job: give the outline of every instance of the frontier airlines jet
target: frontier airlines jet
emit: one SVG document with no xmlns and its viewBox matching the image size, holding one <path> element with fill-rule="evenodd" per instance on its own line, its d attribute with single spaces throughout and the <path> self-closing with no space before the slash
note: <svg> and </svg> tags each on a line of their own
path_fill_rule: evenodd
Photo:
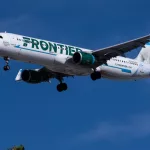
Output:
<svg viewBox="0 0 150 150">
<path fill-rule="evenodd" d="M 36 64 L 43 66 L 42 68 L 33 70 L 29 69 L 20 69 L 16 77 L 16 81 L 23 81 L 29 83 L 35 84 L 43 82 L 49 82 L 51 78 L 56 78 L 60 82 L 57 86 L 57 90 L 60 92 L 67 90 L 67 84 L 63 82 L 65 77 L 81 76 L 85 76 L 90 75 L 91 79 L 94 81 L 101 78 L 117 79 L 128 80 L 135 80 L 150 77 L 150 35 L 113 46 L 97 50 L 91 50 L 74 46 L 67 45 L 34 38 L 15 34 L 7 33 L 0 33 L 0 56 L 4 58 L 6 64 L 4 67 L 5 72 L 10 69 L 9 62 L 10 59 Z M 137 48 L 142 47 L 141 51 L 138 56 L 134 59 L 126 58 L 124 56 L 125 53 Z"/>
</svg>

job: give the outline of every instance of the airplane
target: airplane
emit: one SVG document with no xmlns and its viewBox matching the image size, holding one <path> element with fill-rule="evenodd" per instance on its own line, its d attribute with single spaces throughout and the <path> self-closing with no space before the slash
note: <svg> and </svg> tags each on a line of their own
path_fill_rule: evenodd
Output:
<svg viewBox="0 0 150 150">
<path fill-rule="evenodd" d="M 134 80 L 146 78 L 150 78 L 150 35 L 149 35 L 136 39 L 119 44 L 112 46 L 96 50 L 92 50 L 68 45 L 35 38 L 6 32 L 2 32 L 0 35 L 0 57 L 4 58 L 6 64 L 3 69 L 7 72 L 10 68 L 9 63 L 10 59 L 24 62 L 36 64 L 42 66 L 41 68 L 37 69 L 20 69 L 15 79 L 17 81 L 23 81 L 27 83 L 34 84 L 45 82 L 50 82 L 50 80 L 54 78 L 59 81 L 57 88 L 58 92 L 67 91 L 68 87 L 64 80 L 65 77 L 84 76 L 90 76 L 93 81 L 103 78 L 118 80 Z M 142 48 L 139 54 L 135 59 L 127 58 L 125 57 L 125 53 L 126 53 L 140 47 Z"/>
</svg>

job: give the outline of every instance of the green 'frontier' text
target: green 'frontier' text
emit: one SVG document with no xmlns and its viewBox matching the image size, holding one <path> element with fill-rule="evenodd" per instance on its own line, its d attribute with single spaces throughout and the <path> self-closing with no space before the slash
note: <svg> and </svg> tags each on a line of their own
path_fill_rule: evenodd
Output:
<svg viewBox="0 0 150 150">
<path fill-rule="evenodd" d="M 75 52 L 79 52 L 83 51 L 79 48 L 75 47 L 62 44 L 60 44 L 52 42 L 41 40 L 31 38 L 25 37 L 23 37 L 23 43 L 24 41 L 23 46 L 26 47 L 31 46 L 32 49 L 40 50 L 45 51 L 49 51 L 51 53 L 55 53 L 68 55 L 73 56 L 73 55 Z"/>
</svg>

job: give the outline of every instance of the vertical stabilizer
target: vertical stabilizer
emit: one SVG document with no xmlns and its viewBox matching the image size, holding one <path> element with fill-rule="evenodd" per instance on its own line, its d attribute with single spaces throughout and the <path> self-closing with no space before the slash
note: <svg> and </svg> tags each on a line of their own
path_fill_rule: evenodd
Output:
<svg viewBox="0 0 150 150">
<path fill-rule="evenodd" d="M 142 48 L 139 54 L 136 59 L 137 60 L 141 62 L 143 62 L 147 64 L 150 64 L 150 42 L 146 44 L 145 47 Z"/>
</svg>

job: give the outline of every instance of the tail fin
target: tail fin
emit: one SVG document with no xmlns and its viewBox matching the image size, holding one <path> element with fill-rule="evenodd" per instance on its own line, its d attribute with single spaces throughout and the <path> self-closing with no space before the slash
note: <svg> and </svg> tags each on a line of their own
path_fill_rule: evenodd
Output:
<svg viewBox="0 0 150 150">
<path fill-rule="evenodd" d="M 146 44 L 145 47 L 142 48 L 139 54 L 136 59 L 137 60 L 141 62 L 143 62 L 149 64 L 150 64 L 150 42 Z"/>
</svg>

